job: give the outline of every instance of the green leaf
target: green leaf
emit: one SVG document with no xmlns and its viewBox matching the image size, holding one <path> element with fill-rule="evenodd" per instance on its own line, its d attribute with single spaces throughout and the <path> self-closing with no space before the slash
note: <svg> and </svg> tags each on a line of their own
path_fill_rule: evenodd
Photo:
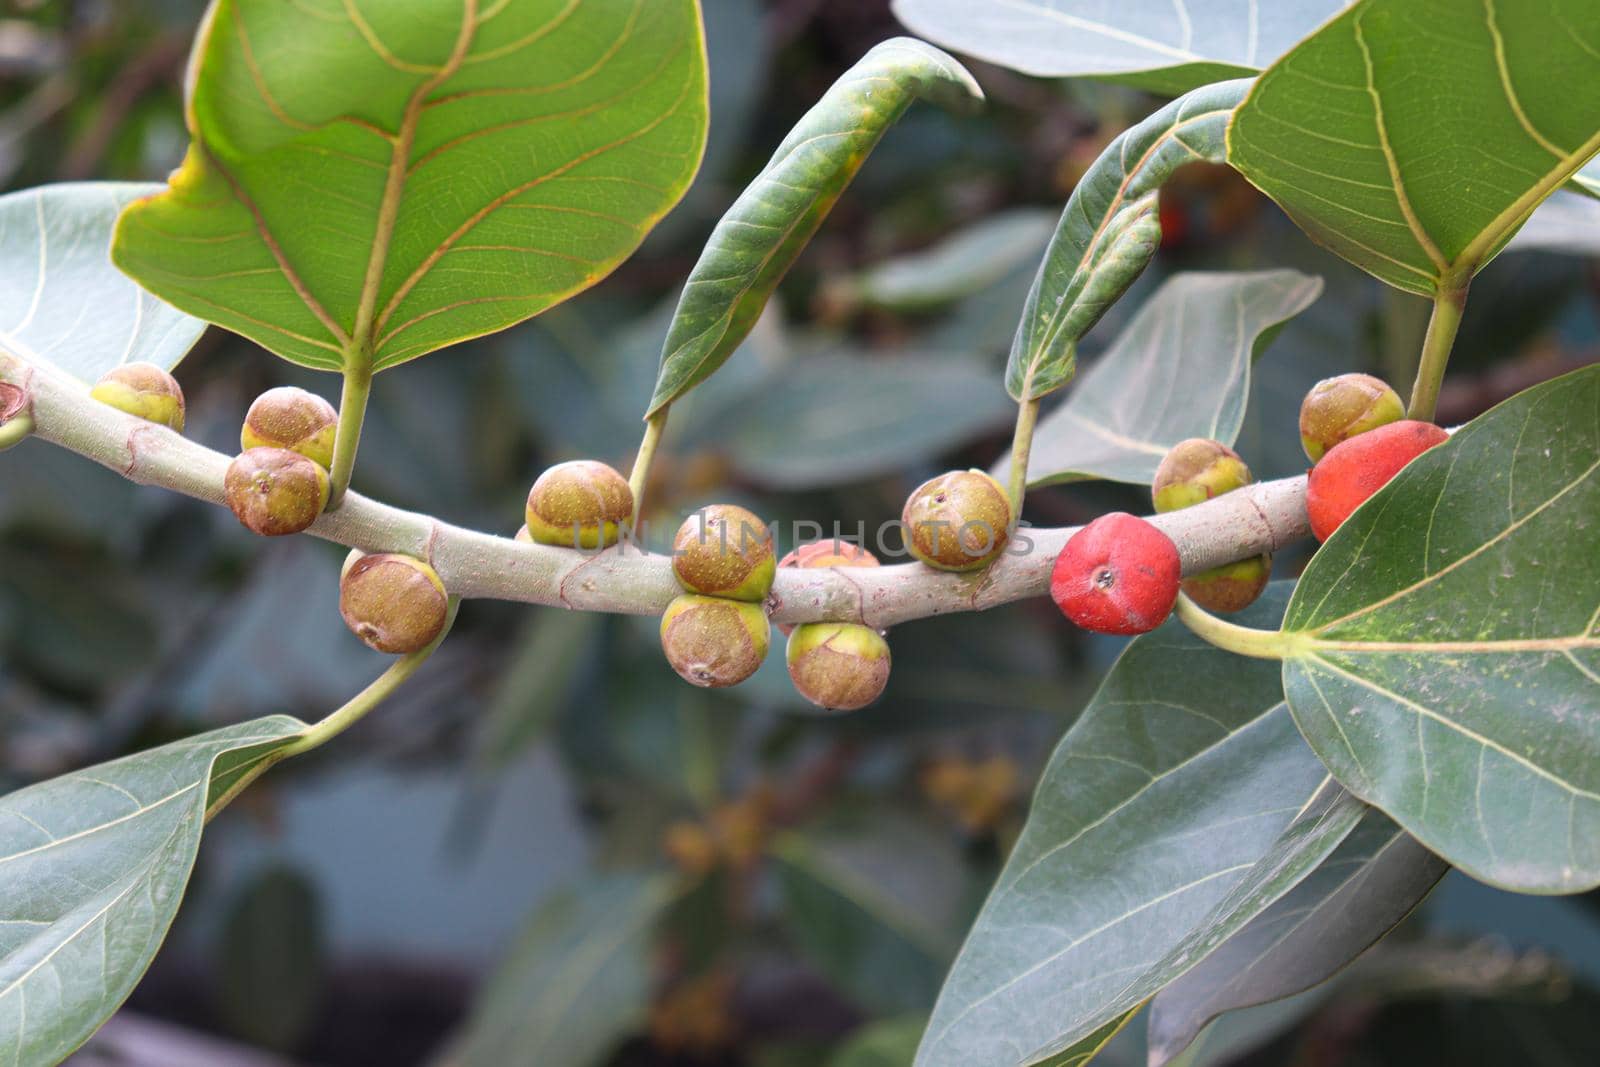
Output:
<svg viewBox="0 0 1600 1067">
<path fill-rule="evenodd" d="M 965 442 L 1010 420 L 1014 410 L 993 375 L 967 359 L 909 357 L 872 360 L 839 355 L 798 359 L 778 370 L 761 390 L 719 418 L 719 442 L 736 468 L 763 484 L 790 489 L 822 488 L 883 475 Z"/>
<path fill-rule="evenodd" d="M 1415 908 L 1449 868 L 1381 813 L 1369 809 L 1359 826 L 1311 875 L 1152 1001 L 1149 1025 L 1150 1067 L 1161 1067 L 1187 1048 L 1210 1021 L 1225 1012 L 1271 1002 L 1303 992 L 1328 979 L 1381 938 Z"/>
<path fill-rule="evenodd" d="M 654 414 L 713 373 L 731 354 L 755 324 L 767 300 L 882 136 L 916 98 L 925 98 L 949 107 L 971 107 L 983 96 L 972 76 L 949 56 L 919 41 L 898 37 L 879 44 L 834 83 L 822 99 L 803 116 L 766 165 L 718 223 L 686 283 L 663 348 L 660 371 L 647 414 Z"/>
<path fill-rule="evenodd" d="M 914 32 L 949 48 L 1033 75 L 1048 77 L 1111 77 L 1122 82 L 1175 95 L 1203 84 L 1254 73 L 1344 6 L 1341 0 L 1275 0 L 1271 3 L 1189 4 L 1167 0 L 1126 0 L 1113 4 L 1088 0 L 1001 0 L 985 4 L 964 0 L 894 0 L 894 13 Z"/>
<path fill-rule="evenodd" d="M 1054 1061 L 1135 1008 L 1267 907 L 1317 865 L 1357 823 L 1362 807 L 1336 786 L 1295 732 L 1272 665 L 1220 653 L 1174 622 L 1131 643 L 1086 711 L 1061 742 L 1044 773 L 1027 824 L 945 984 L 916 1062 L 919 1067 L 997 1067 Z M 1279 583 L 1245 614 L 1256 619 L 1276 619 L 1289 592 Z"/>
<path fill-rule="evenodd" d="M 670 875 L 600 877 L 552 896 L 541 905 L 481 997 L 456 1051 L 446 1061 L 464 1067 L 594 1067 L 643 1021 L 652 989 L 651 948 L 656 924 L 681 894 L 682 886 Z"/>
<path fill-rule="evenodd" d="M 940 308 L 998 283 L 1042 253 L 1053 231 L 1054 213 L 1045 209 L 1023 208 L 998 213 L 956 232 L 928 248 L 869 267 L 846 284 L 856 298 L 867 305 L 908 313 Z"/>
<path fill-rule="evenodd" d="M 1566 182 L 1600 147 L 1600 23 L 1589 0 L 1528 0 L 1471 4 L 1456 0 L 1364 0 L 1309 38 L 1260 76 L 1228 132 L 1228 161 L 1278 204 L 1311 236 L 1371 274 L 1399 288 L 1430 296 L 1443 289 L 1460 289 L 1503 245 L 1546 196 Z"/>
<path fill-rule="evenodd" d="M 1065 401 L 1039 420 L 1027 475 L 1030 487 L 1092 477 L 1148 486 L 1168 449 L 1186 438 L 1207 437 L 1232 445 L 1243 424 L 1253 365 L 1286 322 L 1314 302 L 1323 290 L 1322 279 L 1289 270 L 1254 272 L 1197 272 L 1172 275 L 1140 308 L 1133 319 Z M 997 463 L 995 470 L 1009 469 L 1009 453 Z"/>
<path fill-rule="evenodd" d="M 1600 580 L 1600 365 L 1531 388 L 1469 424 L 1447 442 L 1417 458 L 1345 521 L 1309 564 L 1285 617 L 1284 687 L 1300 730 L 1346 788 L 1378 807 L 1448 861 L 1489 884 L 1524 892 L 1576 892 L 1600 885 Z"/>
<path fill-rule="evenodd" d="M 214 1 L 199 34 L 190 72 L 187 116 L 193 144 L 167 190 L 128 209 L 117 228 L 115 263 L 169 303 L 250 337 L 288 360 L 317 369 L 386 368 L 451 344 L 510 326 L 597 282 L 629 255 L 687 187 L 698 165 L 706 133 L 706 75 L 699 11 L 693 0 L 394 0 Z"/>
<path fill-rule="evenodd" d="M 828 1067 L 904 1067 L 912 1057 L 926 1021 L 923 1016 L 904 1016 L 879 1021 L 862 1027 L 828 1062 Z"/>
<path fill-rule="evenodd" d="M 221 932 L 215 965 L 215 1001 L 220 1016 L 233 1034 L 263 1048 L 287 1053 L 300 1046 L 315 1018 L 322 999 L 326 950 L 316 888 L 304 874 L 287 866 L 272 866 L 255 875 L 233 901 Z"/>
<path fill-rule="evenodd" d="M 1038 1067 L 1081 1067 L 1095 1058 L 1116 1038 L 1139 1011 L 1139 1005 L 1108 1021 L 1096 1031 L 1069 1047 L 1043 1060 L 1038 1061 Z"/>
<path fill-rule="evenodd" d="M 1078 183 L 1068 201 L 1027 300 L 1011 350 L 1006 377 L 1007 390 L 1018 400 L 1040 397 L 1067 383 L 1074 373 L 1077 343 L 1145 269 L 1159 245 L 1158 189 L 1179 166 L 1196 161 L 1222 162 L 1227 121 L 1251 83 L 1238 80 L 1198 89 L 1164 107 L 1113 140 Z"/>
<path fill-rule="evenodd" d="M 0 1054 L 19 1064 L 56 1064 L 73 1052 L 120 1006 L 148 967 L 173 920 L 192 869 L 205 819 L 306 728 L 302 722 L 276 715 L 214 731 L 41 783 L 0 799 L 0 874 L 6 889 L 0 900 Z"/>
<path fill-rule="evenodd" d="M 134 183 L 86 182 L 42 186 L 0 196 L 0 348 L 26 361 L 48 365 L 90 384 L 119 364 L 144 361 L 169 369 L 177 365 L 205 330 L 205 323 L 173 309 L 132 283 L 112 266 L 108 254 L 115 219 L 126 204 L 159 190 L 160 186 Z"/>
</svg>

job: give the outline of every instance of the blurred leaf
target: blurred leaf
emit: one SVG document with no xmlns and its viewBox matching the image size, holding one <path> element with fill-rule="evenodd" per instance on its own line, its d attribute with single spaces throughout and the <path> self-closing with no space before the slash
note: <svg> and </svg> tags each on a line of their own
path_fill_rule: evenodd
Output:
<svg viewBox="0 0 1600 1067">
<path fill-rule="evenodd" d="M 894 0 L 894 13 L 915 33 L 952 49 L 1030 74 L 1045 77 L 1116 77 L 1118 81 L 1174 95 L 1207 83 L 1254 73 L 1342 7 L 1340 0 L 1280 0 L 1267 4 L 1206 4 L 1188 5 L 1160 0 L 1124 0 L 1116 5 L 1082 0 L 1008 0 L 998 3 L 974 3 L 967 0 Z"/>
<path fill-rule="evenodd" d="M 1065 402 L 1040 419 L 1029 464 L 1030 487 L 1094 477 L 1148 486 L 1167 450 L 1189 437 L 1208 437 L 1232 445 L 1243 423 L 1253 364 L 1286 322 L 1315 301 L 1322 290 L 1322 279 L 1287 270 L 1185 273 L 1172 276 L 1140 308 L 1134 318 Z M 1010 463 L 1009 452 L 993 468 L 1003 472 Z"/>
<path fill-rule="evenodd" d="M 1081 1067 L 1095 1058 L 1116 1038 L 1139 1011 L 1140 1007 L 1136 1006 L 1113 1018 L 1097 1030 L 1065 1049 L 1037 1062 L 1038 1067 Z"/>
<path fill-rule="evenodd" d="M 461 1038 L 460 1050 L 445 1057 L 444 1064 L 462 1067 L 594 1067 L 643 1022 L 649 1003 L 652 981 L 650 952 L 655 924 L 682 892 L 678 883 L 668 875 L 632 876 L 601 876 L 546 898 L 483 992 Z"/>
<path fill-rule="evenodd" d="M 956 946 L 956 937 L 966 919 L 960 898 L 966 875 L 951 838 L 914 819 L 895 816 L 879 806 L 871 819 L 833 832 L 786 833 L 774 843 L 774 872 L 783 895 L 783 920 L 789 936 L 804 957 L 858 1004 L 877 1014 L 918 1010 L 930 1003 Z"/>
<path fill-rule="evenodd" d="M 1034 260 L 1044 249 L 1053 230 L 1054 212 L 1033 208 L 1019 208 L 995 214 L 953 233 L 930 248 L 869 267 L 847 283 L 853 295 L 869 305 L 901 311 L 921 311 L 947 305 L 998 283 L 1019 266 Z"/>
<path fill-rule="evenodd" d="M 274 867 L 255 876 L 236 899 L 221 934 L 217 995 L 220 1012 L 233 1033 L 259 1046 L 287 1053 L 299 1044 L 314 1016 L 321 993 L 324 949 L 316 890 L 302 874 L 290 868 Z"/>
<path fill-rule="evenodd" d="M 1166 106 L 1111 141 L 1072 192 L 1030 292 L 1011 351 L 1006 374 L 1007 390 L 1018 400 L 1038 398 L 1066 384 L 1074 374 L 1077 343 L 1139 276 L 1155 253 L 1161 234 L 1157 211 L 1158 189 L 1179 166 L 1198 160 L 1222 161 L 1223 139 L 1232 110 L 1249 88 L 1249 81 L 1234 81 L 1198 89 Z"/>
<path fill-rule="evenodd" d="M 480 764 L 490 770 L 501 770 L 546 737 L 563 707 L 573 698 L 574 682 L 601 638 L 603 617 L 596 613 L 537 610 L 517 638 L 512 660 L 500 673 L 494 694 L 483 713 L 476 747 Z"/>
<path fill-rule="evenodd" d="M 1582 256 L 1600 255 L 1600 200 L 1571 192 L 1559 191 L 1541 204 L 1525 224 L 1506 245 L 1505 251 L 1544 249 Z"/>
<path fill-rule="evenodd" d="M 1589 0 L 1543 0 L 1514 4 L 1463 5 L 1455 0 L 1364 0 L 1326 25 L 1261 75 L 1234 118 L 1228 137 L 1227 159 L 1315 239 L 1390 285 L 1429 296 L 1441 289 L 1459 289 L 1503 246 L 1534 208 L 1600 149 L 1600 45 Z"/>
<path fill-rule="evenodd" d="M 127 210 L 117 230 L 116 263 L 165 300 L 246 335 L 293 362 L 319 369 L 384 368 L 524 319 L 597 282 L 633 251 L 651 226 L 683 195 L 698 165 L 706 131 L 706 75 L 698 5 L 689 0 L 574 5 L 560 0 L 511 0 L 478 8 L 440 0 L 410 0 L 360 8 L 320 0 L 311 8 L 262 0 L 216 0 L 203 24 L 190 70 L 188 116 L 193 144 L 166 191 Z"/>
<path fill-rule="evenodd" d="M 55 1064 L 66 1058 L 116 1010 L 144 974 L 172 922 L 192 870 L 205 819 L 247 775 L 274 760 L 274 754 L 306 728 L 300 721 L 277 715 L 208 733 L 43 782 L 0 799 L 0 860 L 7 890 L 0 898 L 0 1047 L 9 1048 L 17 1064 Z"/>
<path fill-rule="evenodd" d="M 882 1020 L 868 1024 L 859 1029 L 829 1061 L 827 1067 L 903 1067 L 911 1061 L 926 1021 L 924 1016 L 911 1015 Z"/>
<path fill-rule="evenodd" d="M 132 283 L 111 265 L 108 256 L 113 225 L 124 205 L 161 189 L 158 185 L 103 182 L 86 182 L 44 186 L 0 196 L 0 348 L 25 360 L 47 364 L 90 384 L 117 365 L 144 360 L 169 369 L 177 365 L 205 329 L 205 323 L 178 312 Z"/>
<path fill-rule="evenodd" d="M 753 326 L 771 294 L 883 134 L 917 97 L 927 98 L 948 106 L 969 105 L 983 96 L 974 79 L 949 56 L 918 41 L 898 38 L 879 44 L 839 80 L 797 124 L 762 171 L 718 223 L 686 283 L 663 348 L 659 375 L 647 414 L 653 414 L 711 375 L 731 354 Z"/>
<path fill-rule="evenodd" d="M 1485 882 L 1522 892 L 1574 892 L 1600 885 L 1600 591 L 1593 574 L 1600 536 L 1600 365 L 1531 388 L 1469 424 L 1445 443 L 1419 457 L 1353 514 L 1319 550 L 1301 580 L 1285 619 L 1284 687 L 1296 721 L 1318 755 L 1351 791 L 1379 807 L 1440 856 Z"/>
<path fill-rule="evenodd" d="M 1356 829 L 1319 868 L 1190 971 L 1155 996 L 1150 1015 L 1150 1067 L 1161 1067 L 1189 1046 L 1210 1021 L 1225 1012 L 1278 1000 L 1304 991 L 1326 980 L 1367 949 L 1409 914 L 1446 872 L 1449 867 L 1383 815 L 1370 809 Z"/>
<path fill-rule="evenodd" d="M 1101 689 L 1050 759 L 1021 837 L 945 983 L 916 1061 L 919 1067 L 1000 1067 L 1047 1062 L 1124 1016 L 1270 905 L 1326 857 L 1358 821 L 1362 807 L 1337 788 L 1294 730 L 1272 663 L 1242 659 L 1206 645 L 1175 620 L 1130 644 Z M 1281 582 L 1244 614 L 1259 621 L 1276 618 L 1289 593 Z"/>
<path fill-rule="evenodd" d="M 966 360 L 917 358 L 867 359 L 838 356 L 792 361 L 722 426 L 721 440 L 736 467 L 759 483 L 786 489 L 820 488 L 882 475 L 964 443 L 983 432 L 1008 422 L 1012 407 L 990 374 Z"/>
</svg>

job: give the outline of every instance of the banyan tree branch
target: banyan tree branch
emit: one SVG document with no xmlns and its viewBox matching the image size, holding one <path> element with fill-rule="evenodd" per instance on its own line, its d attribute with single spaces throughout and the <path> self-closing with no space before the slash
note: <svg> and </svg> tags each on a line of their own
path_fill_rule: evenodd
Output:
<svg viewBox="0 0 1600 1067">
<path fill-rule="evenodd" d="M 404 552 L 434 565 L 451 594 L 464 598 L 491 598 L 614 613 L 660 614 L 679 592 L 668 555 L 629 541 L 599 553 L 532 544 L 464 528 L 351 493 L 342 507 L 319 518 L 309 533 L 366 552 Z M 768 604 L 773 621 L 789 623 L 831 620 L 859 621 L 877 629 L 938 614 L 978 610 L 1047 593 L 1053 563 L 1073 528 L 1023 528 L 1004 556 L 988 569 L 974 574 L 941 573 L 918 563 L 843 569 L 780 569 Z M 47 367 L 33 366 L 0 352 L 0 381 L 24 389 L 31 402 L 35 436 L 87 457 L 137 483 L 161 487 L 225 507 L 223 477 L 231 457 L 95 401 L 82 384 Z M 1304 476 L 1252 485 L 1191 508 L 1150 517 L 1177 545 L 1186 574 L 1278 549 L 1308 535 Z M 884 539 L 897 547 L 897 532 Z"/>
</svg>

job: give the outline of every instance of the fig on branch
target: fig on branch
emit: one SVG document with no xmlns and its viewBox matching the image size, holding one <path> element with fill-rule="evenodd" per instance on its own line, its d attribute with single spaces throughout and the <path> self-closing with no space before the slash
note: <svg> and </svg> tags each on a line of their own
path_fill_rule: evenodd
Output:
<svg viewBox="0 0 1600 1067">
<path fill-rule="evenodd" d="M 1307 508 L 1313 533 L 1319 541 L 1325 541 L 1359 506 L 1391 480 L 1402 469 L 1420 454 L 1448 440 L 1449 434 L 1434 424 L 1413 420 L 1404 420 L 1379 427 L 1335 446 L 1311 470 L 1307 484 Z"/>
<path fill-rule="evenodd" d="M 682 677 L 696 686 L 718 688 L 736 685 L 754 674 L 766 656 L 770 641 L 770 624 L 760 603 L 696 594 L 683 594 L 674 599 L 663 616 L 660 629 L 662 646 L 670 665 Z"/>
<path fill-rule="evenodd" d="M 1004 488 L 988 474 L 975 470 L 949 472 L 924 482 L 909 496 L 902 513 L 907 547 L 913 556 L 928 566 L 947 571 L 972 571 L 989 565 L 1003 552 L 1010 534 L 1012 511 Z"/>
<path fill-rule="evenodd" d="M 1250 484 L 1253 480 L 1249 469 L 1231 448 L 1215 440 L 1194 437 L 1174 445 L 1160 463 L 1151 488 L 1154 505 L 1158 513 L 1185 508 Z M 1252 558 L 1222 565 L 1184 579 L 1180 588 L 1201 606 L 1215 613 L 1237 612 L 1253 603 L 1265 588 L 1270 578 L 1272 555 L 1264 554 Z"/>
<path fill-rule="evenodd" d="M 233 460 L 225 472 L 224 487 L 227 504 L 242 525 L 256 533 L 266 536 L 280 536 L 301 532 L 310 526 L 324 510 L 329 496 L 329 479 L 325 469 L 304 455 L 284 449 L 264 447 L 247 450 Z"/>
<path fill-rule="evenodd" d="M 673 569 L 680 584 L 692 593 L 754 602 L 764 600 L 770 590 L 776 567 L 772 533 L 756 515 L 741 507 L 726 504 L 707 506 L 686 519 L 675 534 L 673 545 Z"/>
<path fill-rule="evenodd" d="M 276 447 L 300 453 L 326 469 L 331 467 L 338 419 L 338 413 L 328 401 L 304 389 L 286 386 L 271 389 L 257 397 L 248 410 L 241 431 L 241 448 Z"/>
<path fill-rule="evenodd" d="M 1404 418 L 1405 409 L 1397 392 L 1382 380 L 1367 374 L 1349 373 L 1319 381 L 1307 394 L 1301 406 L 1299 425 L 1302 443 L 1307 455 L 1315 464 L 1331 449 L 1345 440 Z"/>
<path fill-rule="evenodd" d="M 1145 520 L 1126 513 L 1109 513 L 1086 525 L 1069 539 L 1055 562 L 1051 580 L 1051 597 L 1063 613 L 1076 624 L 1094 632 L 1123 635 L 1144 633 L 1158 628 L 1172 612 L 1180 589 L 1181 563 L 1176 547 L 1166 535 Z"/>
<path fill-rule="evenodd" d="M 610 465 L 591 460 L 575 460 L 552 466 L 539 476 L 529 491 L 525 512 L 526 528 L 533 541 L 550 545 L 596 549 L 614 545 L 620 537 L 620 529 L 632 521 L 634 506 L 633 496 L 627 480 Z"/>
<path fill-rule="evenodd" d="M 434 569 L 426 562 L 403 554 L 379 553 L 355 556 L 347 561 L 340 582 L 340 612 L 347 626 L 368 646 L 383 653 L 406 654 L 421 650 L 436 639 L 445 626 L 448 613 L 448 599 L 443 583 Z"/>
<path fill-rule="evenodd" d="M 181 433 L 185 423 L 185 401 L 181 388 L 174 377 L 161 367 L 144 361 L 119 365 L 103 375 L 89 393 L 94 399 L 142 419 L 163 425 Z"/>
<path fill-rule="evenodd" d="M 783 557 L 778 564 L 779 569 L 789 567 L 808 568 L 853 567 L 879 567 L 879 561 L 871 552 L 853 543 L 837 538 L 810 542 L 800 545 Z M 780 631 L 787 636 L 794 630 L 794 624 L 779 624 Z"/>
<path fill-rule="evenodd" d="M 828 710 L 854 711 L 873 703 L 882 693 L 888 680 L 891 663 L 890 650 L 883 636 L 866 625 L 842 622 L 824 622 L 797 625 L 789 637 L 786 654 L 789 675 L 797 691 L 811 703 Z"/>
</svg>

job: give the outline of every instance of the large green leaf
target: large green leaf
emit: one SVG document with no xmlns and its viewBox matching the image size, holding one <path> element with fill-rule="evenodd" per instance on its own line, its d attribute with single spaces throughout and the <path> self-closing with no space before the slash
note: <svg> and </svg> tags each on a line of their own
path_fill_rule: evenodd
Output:
<svg viewBox="0 0 1600 1067">
<path fill-rule="evenodd" d="M 1315 555 L 1286 614 L 1285 689 L 1297 722 L 1313 748 L 1346 787 L 1383 810 L 1444 859 L 1491 884 L 1525 892 L 1574 892 L 1600 885 L 1600 490 L 1600 371 L 1597 365 L 1532 388 L 1495 408 L 1416 460 L 1352 515 Z"/>
<path fill-rule="evenodd" d="M 1313 873 L 1194 968 L 1158 994 L 1151 1005 L 1149 1028 L 1150 1067 L 1161 1067 L 1187 1048 L 1209 1021 L 1227 1011 L 1268 1003 L 1305 991 L 1331 977 L 1409 914 L 1449 868 L 1381 813 L 1370 808 L 1359 826 Z"/>
<path fill-rule="evenodd" d="M 119 225 L 113 254 L 118 265 L 175 306 L 240 332 L 295 363 L 327 370 L 388 367 L 453 343 L 509 326 L 597 282 L 635 249 L 647 231 L 683 194 L 698 164 L 706 131 L 706 76 L 699 10 L 694 0 L 326 0 L 212 0 L 191 63 L 187 116 L 193 144 L 167 190 L 128 209 Z"/>
<path fill-rule="evenodd" d="M 1076 186 L 1067 203 L 1025 305 L 1010 355 L 1006 378 L 1008 391 L 1018 400 L 1040 397 L 1065 384 L 1073 376 L 1077 343 L 1148 265 L 1161 239 L 1157 199 L 1160 186 L 1180 165 L 1199 160 L 1221 162 L 1224 152 L 1224 135 L 1229 118 L 1251 83 L 1237 80 L 1198 89 L 1167 105 L 1112 141 Z"/>
<path fill-rule="evenodd" d="M 0 196 L 0 348 L 30 362 L 45 363 L 90 384 L 119 364 L 142 361 L 168 368 L 175 367 L 204 331 L 205 323 L 180 312 L 140 289 L 113 267 L 109 257 L 112 230 L 119 212 L 130 202 L 159 190 L 159 185 L 85 182 L 42 186 Z"/>
<path fill-rule="evenodd" d="M 653 414 L 715 372 L 750 331 L 772 293 L 884 133 L 918 97 L 953 107 L 970 107 L 983 96 L 970 74 L 948 55 L 919 41 L 898 37 L 878 45 L 836 81 L 823 98 L 802 117 L 762 170 L 719 221 L 686 283 L 662 351 L 661 366 L 648 414 Z"/>
<path fill-rule="evenodd" d="M 192 870 L 205 819 L 306 726 L 293 718 L 276 716 L 221 729 L 34 785 L 0 800 L 0 972 L 0 1056 L 19 1066 L 59 1063 L 88 1038 L 123 1002 L 149 965 L 172 922 Z"/>
<path fill-rule="evenodd" d="M 1295 732 L 1273 667 L 1221 653 L 1173 622 L 1131 644 L 1049 761 L 1022 835 L 946 981 L 916 1061 L 919 1067 L 995 1067 L 1081 1060 L 1084 1041 L 1115 1023 L 1268 906 L 1314 868 L 1356 824 L 1362 807 L 1336 786 Z M 1279 584 L 1247 613 L 1258 621 L 1277 618 L 1289 591 Z"/>
<path fill-rule="evenodd" d="M 1600 25 L 1591 0 L 1484 0 L 1362 0 L 1261 74 L 1228 133 L 1228 160 L 1316 239 L 1392 286 L 1423 294 L 1462 287 L 1503 245 L 1545 196 L 1561 186 L 1600 148 Z"/>
<path fill-rule="evenodd" d="M 1173 275 L 1141 307 L 1133 319 L 1062 404 L 1041 419 L 1036 430 L 1027 479 L 1031 487 L 1089 477 L 1148 485 L 1169 448 L 1185 438 L 1207 437 L 1232 445 L 1243 423 L 1253 364 L 1286 321 L 1308 307 L 1322 293 L 1322 279 L 1289 270 L 1253 272 L 1198 272 Z M 1009 468 L 1009 453 L 994 467 L 998 471 Z"/>
<path fill-rule="evenodd" d="M 645 1018 L 652 987 L 651 950 L 656 923 L 680 896 L 683 888 L 671 875 L 607 875 L 556 894 L 542 904 L 485 990 L 457 1048 L 442 1061 L 459 1067 L 593 1067 Z"/>
<path fill-rule="evenodd" d="M 1107 77 L 1174 95 L 1203 84 L 1254 73 L 1344 6 L 1345 0 L 1237 0 L 1191 4 L 1169 0 L 1126 0 L 1112 5 L 1096 0 L 894 0 L 895 14 L 913 31 L 947 47 L 1030 74 L 1048 77 Z"/>
<path fill-rule="evenodd" d="M 844 283 L 853 298 L 869 305 L 912 313 L 944 306 L 1002 282 L 1015 270 L 1026 269 L 1045 248 L 1054 229 L 1055 212 L 1041 208 L 1017 208 L 987 217 L 950 235 L 928 248 L 876 264 Z"/>
</svg>

